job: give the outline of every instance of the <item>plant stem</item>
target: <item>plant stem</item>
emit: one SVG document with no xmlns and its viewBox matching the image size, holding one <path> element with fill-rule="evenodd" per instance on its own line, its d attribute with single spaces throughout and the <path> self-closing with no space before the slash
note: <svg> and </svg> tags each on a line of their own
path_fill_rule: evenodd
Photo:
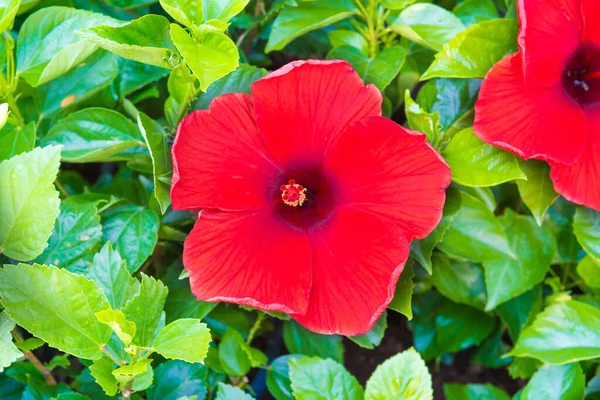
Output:
<svg viewBox="0 0 600 400">
<path fill-rule="evenodd" d="M 101 351 L 105 354 L 116 364 L 121 366 L 126 365 L 126 363 L 120 360 L 113 355 L 105 346 L 101 346 Z"/>
<path fill-rule="evenodd" d="M 23 351 L 25 358 L 31 362 L 35 367 L 44 377 L 48 385 L 55 386 L 57 385 L 57 381 L 52 374 L 36 356 L 30 351 Z M 16 327 L 12 332 L 12 335 L 18 343 L 24 342 L 24 339 Z"/>
<path fill-rule="evenodd" d="M 55 181 L 55 183 L 58 188 L 62 194 L 66 197 L 70 197 L 71 195 L 67 189 L 61 181 L 57 178 Z"/>
<path fill-rule="evenodd" d="M 247 344 L 251 344 L 252 340 L 253 340 L 255 335 L 259 328 L 266 315 L 265 313 L 259 312 L 257 318 L 252 327 L 249 333 L 248 337 L 246 341 Z"/>
</svg>

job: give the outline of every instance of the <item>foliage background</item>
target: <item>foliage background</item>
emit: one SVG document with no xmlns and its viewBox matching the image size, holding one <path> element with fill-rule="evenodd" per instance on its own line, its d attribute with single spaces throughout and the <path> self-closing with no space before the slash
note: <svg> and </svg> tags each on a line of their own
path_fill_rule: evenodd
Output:
<svg viewBox="0 0 600 400">
<path fill-rule="evenodd" d="M 251 399 L 393 399 L 600 399 L 598 364 L 600 353 L 600 213 L 568 202 L 554 193 L 545 162 L 524 161 L 480 141 L 472 132 L 473 108 L 482 79 L 494 63 L 516 50 L 518 24 L 513 0 L 161 0 L 0 0 L 0 264 L 0 399 L 102 399 L 114 397 L 156 399 Z M 206 109 L 213 97 L 230 92 L 248 92 L 251 83 L 290 60 L 308 58 L 347 60 L 367 83 L 374 83 L 384 94 L 384 114 L 405 126 L 423 132 L 452 168 L 453 177 L 441 225 L 426 239 L 413 243 L 409 266 L 402 275 L 394 301 L 369 334 L 350 338 L 312 334 L 284 315 L 264 313 L 244 307 L 197 302 L 190 293 L 181 262 L 182 243 L 194 221 L 191 214 L 170 209 L 170 147 L 177 124 L 191 109 Z"/>
</svg>

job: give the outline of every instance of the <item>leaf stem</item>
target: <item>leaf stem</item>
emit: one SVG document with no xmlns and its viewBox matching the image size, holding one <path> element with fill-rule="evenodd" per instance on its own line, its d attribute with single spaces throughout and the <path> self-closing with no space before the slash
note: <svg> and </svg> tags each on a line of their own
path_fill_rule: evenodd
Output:
<svg viewBox="0 0 600 400">
<path fill-rule="evenodd" d="M 70 197 L 71 195 L 68 190 L 60 180 L 59 178 L 56 178 L 55 183 L 61 193 L 66 197 Z"/>
<path fill-rule="evenodd" d="M 106 347 L 107 346 L 101 346 L 100 348 L 102 352 L 106 355 L 116 364 L 122 366 L 126 365 L 126 363 L 114 356 Z"/>
<path fill-rule="evenodd" d="M 31 362 L 34 366 L 44 377 L 48 385 L 55 386 L 57 385 L 57 381 L 52 374 L 36 356 L 30 351 L 23 351 L 25 358 Z M 19 344 L 25 341 L 21 334 L 18 330 L 18 327 L 12 330 L 12 335 Z"/>
<path fill-rule="evenodd" d="M 248 337 L 246 341 L 246 342 L 249 346 L 254 338 L 254 337 L 266 315 L 265 313 L 259 311 L 256 320 L 253 325 L 249 332 Z"/>
</svg>

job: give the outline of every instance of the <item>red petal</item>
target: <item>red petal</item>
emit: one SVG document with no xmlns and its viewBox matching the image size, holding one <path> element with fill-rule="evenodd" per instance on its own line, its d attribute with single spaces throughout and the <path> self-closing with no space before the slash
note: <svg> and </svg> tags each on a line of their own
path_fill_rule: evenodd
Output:
<svg viewBox="0 0 600 400">
<path fill-rule="evenodd" d="M 380 92 L 372 85 L 364 86 L 363 82 L 345 61 L 321 61 L 309 60 L 292 62 L 253 84 L 252 89 L 258 125 L 265 138 L 268 148 L 277 160 L 283 163 L 309 160 L 320 162 L 328 145 L 351 123 L 369 116 L 380 115 L 382 98 Z"/>
<path fill-rule="evenodd" d="M 408 240 L 426 237 L 440 221 L 445 198 L 445 191 L 451 180 L 450 169 L 436 151 L 432 149 L 426 141 L 425 135 L 407 130 L 393 122 L 382 117 L 371 117 L 348 128 L 332 146 L 325 162 L 324 170 L 331 175 L 336 183 L 340 204 L 352 204 L 390 220 L 397 225 Z"/>
<path fill-rule="evenodd" d="M 570 165 L 566 165 L 557 163 L 551 163 L 551 177 L 554 183 L 555 190 L 569 200 L 575 203 L 600 211 L 600 115 L 592 117 L 592 132 L 590 139 L 586 145 L 584 151 L 574 164 Z"/>
<path fill-rule="evenodd" d="M 225 212 L 209 210 L 203 210 L 191 233 L 185 241 L 183 257 L 184 266 L 190 273 L 190 281 L 192 292 L 200 299 L 207 301 L 221 301 L 247 305 L 265 310 L 300 313 L 304 313 L 307 307 L 311 282 L 311 269 L 312 251 L 306 233 L 289 229 L 280 224 L 270 210 L 239 212 Z"/>
<path fill-rule="evenodd" d="M 583 41 L 587 43 L 592 43 L 600 47 L 600 2 L 597 0 L 582 0 L 581 10 L 583 22 Z"/>
<path fill-rule="evenodd" d="M 311 233 L 311 241 L 314 253 L 313 268 L 313 284 L 311 289 L 309 305 L 305 315 L 292 314 L 293 318 L 310 330 L 324 334 L 358 335 L 368 332 L 394 296 L 395 286 L 409 253 L 408 243 L 396 226 L 371 214 L 352 207 L 344 207 L 337 210 L 329 223 L 322 230 Z"/>
<path fill-rule="evenodd" d="M 484 80 L 475 109 L 474 131 L 482 140 L 512 152 L 525 159 L 536 158 L 546 160 L 551 159 L 565 163 L 572 163 L 581 153 L 587 137 L 586 117 L 584 112 L 574 101 L 569 98 L 562 86 L 557 86 L 550 88 L 540 88 L 526 87 L 523 81 L 521 54 L 515 54 L 504 58 L 493 67 Z"/>
<path fill-rule="evenodd" d="M 174 209 L 184 209 L 216 208 L 234 210 L 258 209 L 269 201 L 267 188 L 273 181 L 273 176 L 279 173 L 278 168 L 271 159 L 255 123 L 251 97 L 244 94 L 231 94 L 217 97 L 211 104 L 209 111 L 196 111 L 185 117 L 179 126 L 172 152 L 174 169 L 171 192 Z"/>
<path fill-rule="evenodd" d="M 581 17 L 581 0 L 518 0 L 519 17 L 521 28 L 518 41 L 524 58 L 524 69 L 525 79 L 528 84 L 541 85 L 553 85 L 560 82 L 565 69 L 578 47 L 580 42 L 582 22 Z"/>
</svg>

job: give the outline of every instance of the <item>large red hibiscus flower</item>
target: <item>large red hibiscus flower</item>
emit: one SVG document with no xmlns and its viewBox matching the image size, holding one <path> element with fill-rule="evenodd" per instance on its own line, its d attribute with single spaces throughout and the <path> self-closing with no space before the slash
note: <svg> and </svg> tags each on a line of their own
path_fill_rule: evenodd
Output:
<svg viewBox="0 0 600 400">
<path fill-rule="evenodd" d="M 506 149 L 524 158 L 535 158 L 548 161 L 551 166 L 551 176 L 556 190 L 569 200 L 600 211 L 600 0 L 517 0 L 521 27 L 518 43 L 520 51 L 503 59 L 491 69 L 483 83 L 476 107 L 474 129 L 476 134 L 485 141 Z"/>
<path fill-rule="evenodd" d="M 209 111 L 197 111 L 187 116 L 180 124 L 173 148 L 174 173 L 171 193 L 175 209 L 202 210 L 184 246 L 183 262 L 189 271 L 192 291 L 201 300 L 231 302 L 289 314 L 306 327 L 319 333 L 353 335 L 367 333 L 392 299 L 397 281 L 409 253 L 411 239 L 425 237 L 439 222 L 450 175 L 448 166 L 426 142 L 424 135 L 408 131 L 381 116 L 381 95 L 373 85 L 366 86 L 347 63 L 339 61 L 301 61 L 289 64 L 252 84 L 252 95 L 236 94 L 223 95 L 213 100 Z"/>
</svg>

